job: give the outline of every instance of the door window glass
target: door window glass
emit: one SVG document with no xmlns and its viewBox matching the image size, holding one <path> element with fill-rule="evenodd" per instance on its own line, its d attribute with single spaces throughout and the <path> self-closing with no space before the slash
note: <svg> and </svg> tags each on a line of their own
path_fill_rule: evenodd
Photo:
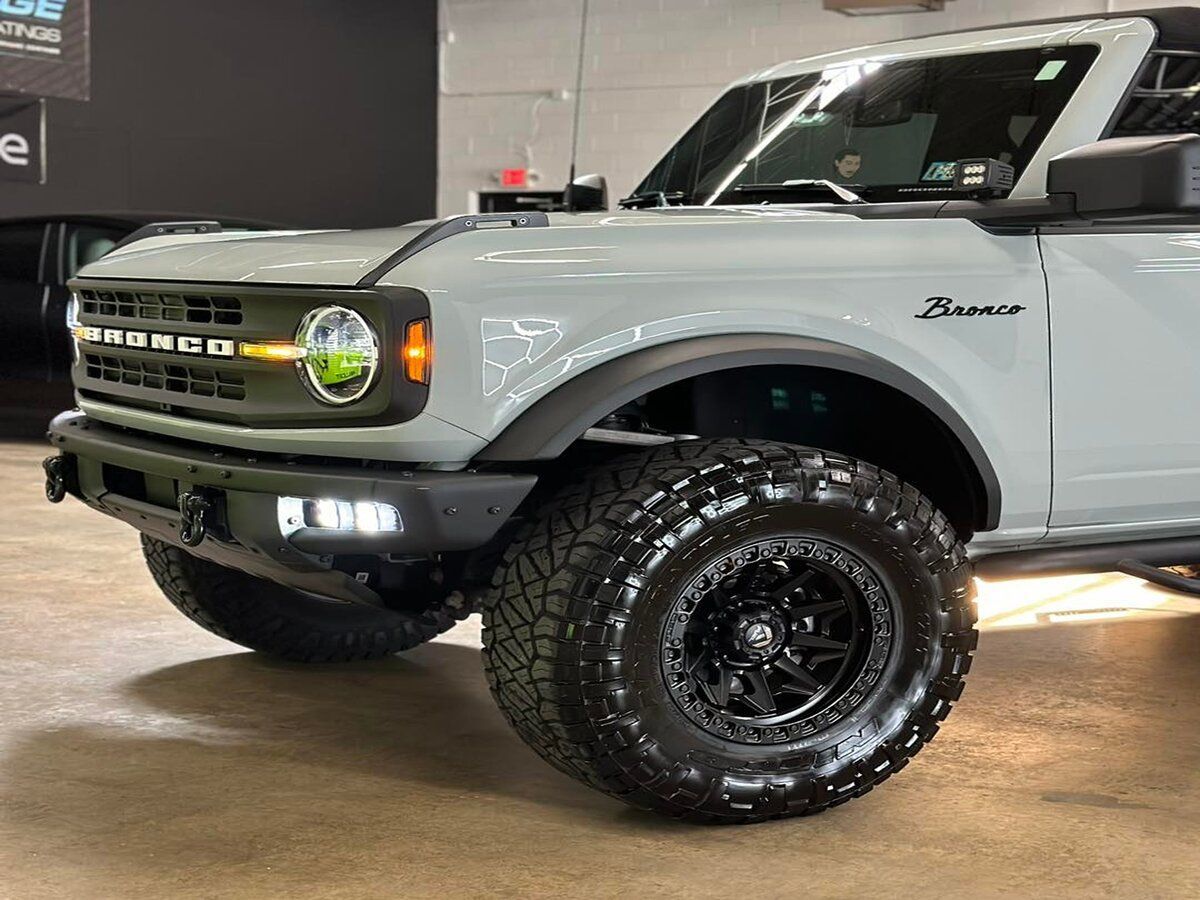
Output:
<svg viewBox="0 0 1200 900">
<path fill-rule="evenodd" d="M 1116 137 L 1187 133 L 1200 131 L 1200 57 L 1155 55 L 1151 57 L 1129 99 L 1118 117 L 1111 136 Z"/>
</svg>

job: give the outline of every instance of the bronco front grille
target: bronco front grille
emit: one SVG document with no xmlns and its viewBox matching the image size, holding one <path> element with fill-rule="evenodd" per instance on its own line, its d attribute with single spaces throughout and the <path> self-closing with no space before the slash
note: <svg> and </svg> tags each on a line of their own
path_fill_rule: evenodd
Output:
<svg viewBox="0 0 1200 900">
<path fill-rule="evenodd" d="M 241 325 L 243 321 L 242 304 L 240 298 L 218 295 L 140 291 L 83 289 L 79 292 L 81 311 L 86 314 L 164 321 L 184 322 L 198 324 Z"/>
<path fill-rule="evenodd" d="M 430 318 L 428 299 L 418 291 L 405 287 L 370 289 L 294 285 L 221 284 L 79 279 L 69 283 L 78 300 L 78 355 L 71 374 L 81 399 L 179 417 L 257 428 L 303 428 L 390 424 L 412 418 L 424 405 L 429 388 L 406 381 L 395 361 L 396 353 L 386 353 L 375 388 L 358 403 L 335 407 L 321 403 L 307 389 L 295 364 L 241 357 L 242 343 L 293 341 L 301 324 L 314 309 L 334 304 L 357 310 L 377 332 L 380 348 L 400 347 L 408 321 Z M 209 352 L 211 342 L 220 342 L 221 352 Z"/>
<path fill-rule="evenodd" d="M 108 382 L 171 392 L 236 401 L 244 400 L 246 396 L 245 381 L 240 374 L 218 371 L 212 368 L 177 364 L 169 364 L 90 353 L 83 354 L 87 377 Z"/>
</svg>

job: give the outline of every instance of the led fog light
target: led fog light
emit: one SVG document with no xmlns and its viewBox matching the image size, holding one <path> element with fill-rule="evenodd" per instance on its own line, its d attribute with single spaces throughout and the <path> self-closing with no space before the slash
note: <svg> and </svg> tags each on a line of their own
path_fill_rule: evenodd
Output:
<svg viewBox="0 0 1200 900">
<path fill-rule="evenodd" d="M 285 536 L 301 528 L 312 528 L 337 531 L 370 533 L 403 531 L 403 523 L 398 510 L 390 504 L 368 501 L 350 501 L 334 499 L 312 499 L 288 497 L 281 497 L 278 501 L 278 513 L 281 530 Z"/>
</svg>

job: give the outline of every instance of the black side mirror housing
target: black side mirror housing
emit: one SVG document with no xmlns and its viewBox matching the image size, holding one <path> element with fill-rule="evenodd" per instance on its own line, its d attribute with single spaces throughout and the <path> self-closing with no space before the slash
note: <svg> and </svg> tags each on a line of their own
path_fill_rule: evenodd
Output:
<svg viewBox="0 0 1200 900">
<path fill-rule="evenodd" d="M 608 210 L 608 196 L 606 179 L 602 176 L 597 174 L 588 174 L 576 178 L 566 186 L 564 197 L 564 204 L 567 211 L 576 212 L 596 212 Z"/>
<path fill-rule="evenodd" d="M 1048 166 L 1047 191 L 1049 195 L 1070 195 L 1074 197 L 1074 211 L 1080 219 L 1090 220 L 1197 214 L 1200 210 L 1200 134 L 1184 134 L 1106 139 L 1076 148 L 1051 159 Z"/>
</svg>

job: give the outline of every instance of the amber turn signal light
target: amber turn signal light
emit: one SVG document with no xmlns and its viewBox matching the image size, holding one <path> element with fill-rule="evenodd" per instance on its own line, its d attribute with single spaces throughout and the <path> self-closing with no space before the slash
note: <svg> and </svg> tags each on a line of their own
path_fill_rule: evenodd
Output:
<svg viewBox="0 0 1200 900">
<path fill-rule="evenodd" d="M 241 342 L 239 349 L 239 355 L 244 358 L 281 362 L 294 362 L 303 358 L 308 354 L 306 349 L 289 342 Z"/>
<path fill-rule="evenodd" d="M 406 327 L 402 355 L 406 380 L 416 383 L 428 385 L 432 352 L 428 319 L 420 319 L 409 322 Z"/>
</svg>

